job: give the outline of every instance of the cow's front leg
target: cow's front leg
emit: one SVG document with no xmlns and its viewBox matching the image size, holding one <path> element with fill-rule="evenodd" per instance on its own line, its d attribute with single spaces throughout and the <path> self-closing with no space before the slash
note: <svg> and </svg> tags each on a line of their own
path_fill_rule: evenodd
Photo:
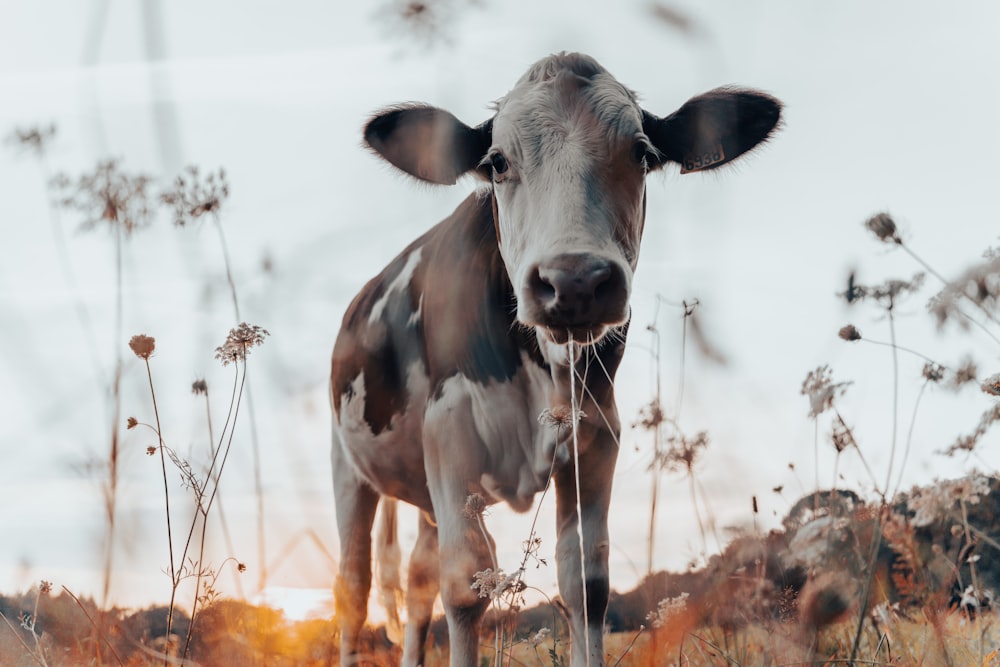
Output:
<svg viewBox="0 0 1000 667">
<path fill-rule="evenodd" d="M 333 475 L 340 549 L 340 569 L 335 586 L 335 603 L 340 632 L 341 666 L 354 665 L 358 663 L 358 636 L 366 618 L 372 574 L 371 567 L 371 533 L 379 495 L 355 474 L 343 451 L 339 436 L 335 432 L 332 450 Z"/>
<path fill-rule="evenodd" d="M 484 530 L 479 516 L 465 509 L 471 488 L 478 480 L 483 468 L 483 447 L 472 420 L 468 397 L 458 392 L 446 391 L 428 408 L 424 428 L 425 468 L 437 526 L 440 563 L 440 590 L 448 624 L 451 667 L 469 667 L 479 664 L 479 644 L 481 619 L 490 601 L 490 597 L 481 597 L 478 590 L 472 587 L 475 573 L 494 568 L 495 550 L 493 541 Z"/>
<path fill-rule="evenodd" d="M 608 555 L 609 551 L 608 512 L 617 447 L 609 434 L 601 432 L 580 457 L 580 515 L 582 519 L 583 575 L 581 564 L 575 465 L 573 459 L 556 473 L 557 513 L 557 541 L 556 554 L 559 590 L 568 614 L 571 634 L 573 667 L 604 665 L 603 630 L 609 595 Z M 584 597 L 583 581 L 587 591 Z"/>
</svg>

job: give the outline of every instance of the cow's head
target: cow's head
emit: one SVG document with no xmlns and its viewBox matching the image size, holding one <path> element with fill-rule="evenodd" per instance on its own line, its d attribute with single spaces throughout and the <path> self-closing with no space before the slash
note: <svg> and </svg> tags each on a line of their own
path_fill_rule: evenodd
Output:
<svg viewBox="0 0 1000 667">
<path fill-rule="evenodd" d="M 779 122 L 781 105 L 774 97 L 752 90 L 721 88 L 693 98 L 674 113 L 662 118 L 641 109 L 634 95 L 591 58 L 578 54 L 557 54 L 537 62 L 497 104 L 494 117 L 472 128 L 445 111 L 420 104 L 393 108 L 376 115 L 365 128 L 365 141 L 391 164 L 424 181 L 448 185 L 470 172 L 492 184 L 497 242 L 517 298 L 517 319 L 552 343 L 565 343 L 570 336 L 582 343 L 598 341 L 610 328 L 628 321 L 628 301 L 644 223 L 646 174 L 672 162 L 681 165 L 681 173 L 718 168 L 752 149 L 769 137 Z"/>
</svg>

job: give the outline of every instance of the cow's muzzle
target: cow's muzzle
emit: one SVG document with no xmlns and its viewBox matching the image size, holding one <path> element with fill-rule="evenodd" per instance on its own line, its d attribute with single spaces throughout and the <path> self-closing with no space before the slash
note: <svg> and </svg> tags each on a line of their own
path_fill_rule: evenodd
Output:
<svg viewBox="0 0 1000 667">
<path fill-rule="evenodd" d="M 595 342 L 603 336 L 608 327 L 624 323 L 628 315 L 628 283 L 624 269 L 617 262 L 589 253 L 566 253 L 545 259 L 529 270 L 524 299 L 530 325 L 542 327 L 554 342 L 563 343 L 570 337 L 581 343 Z"/>
</svg>

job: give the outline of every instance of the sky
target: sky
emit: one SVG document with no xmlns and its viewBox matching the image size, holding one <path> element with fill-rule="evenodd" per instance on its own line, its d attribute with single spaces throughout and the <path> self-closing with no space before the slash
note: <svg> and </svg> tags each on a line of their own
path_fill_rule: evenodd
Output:
<svg viewBox="0 0 1000 667">
<path fill-rule="evenodd" d="M 771 143 L 730 169 L 680 176 L 678 169 L 650 177 L 646 229 L 632 299 L 630 347 L 616 381 L 624 430 L 612 504 L 612 587 L 627 591 L 645 573 L 651 482 L 651 436 L 630 426 L 661 377 L 664 406 L 688 434 L 706 430 L 712 442 L 694 472 L 698 511 L 708 525 L 708 554 L 738 530 L 768 530 L 805 492 L 837 483 L 873 497 L 890 471 L 895 480 L 918 394 L 923 358 L 901 352 L 897 375 L 889 347 L 838 340 L 836 330 L 850 321 L 873 340 L 891 340 L 952 366 L 971 354 L 986 376 L 996 371 L 996 344 L 977 331 L 937 330 L 924 305 L 940 286 L 929 276 L 924 290 L 897 306 L 892 323 L 875 305 L 847 306 L 838 296 L 852 270 L 866 284 L 913 276 L 921 267 L 905 253 L 877 242 L 862 228 L 865 218 L 886 210 L 898 221 L 909 247 L 946 277 L 957 276 L 998 239 L 994 192 L 998 174 L 1000 91 L 993 83 L 1000 50 L 993 32 L 1000 9 L 989 3 L 747 2 L 451 2 L 430 40 L 400 19 L 400 3 L 254 2 L 16 2 L 0 1 L 0 137 L 19 127 L 55 124 L 59 132 L 42 159 L 8 142 L 0 150 L 0 593 L 20 592 L 43 578 L 81 594 L 99 597 L 105 525 L 96 463 L 107 456 L 112 418 L 108 388 L 116 347 L 114 242 L 106 230 L 81 231 L 79 214 L 51 207 L 45 184 L 54 173 L 76 176 L 111 156 L 164 189 L 186 165 L 225 169 L 232 193 L 221 213 L 243 319 L 272 333 L 248 360 L 253 411 L 240 414 L 220 493 L 232 543 L 231 552 L 215 516 L 207 555 L 224 594 L 277 597 L 298 590 L 313 603 L 332 587 L 337 549 L 329 464 L 328 362 L 340 320 L 353 294 L 412 239 L 449 213 L 475 186 L 470 180 L 446 189 L 417 184 L 393 171 L 361 147 L 360 127 L 375 109 L 405 100 L 433 103 L 476 125 L 534 60 L 560 50 L 588 52 L 639 95 L 646 110 L 665 116 L 692 96 L 726 83 L 761 88 L 785 102 L 784 127 Z M 151 366 L 165 440 L 182 455 L 204 463 L 208 444 L 204 399 L 190 394 L 192 380 L 207 380 L 214 419 L 221 423 L 234 375 L 212 357 L 235 320 L 216 229 L 209 223 L 176 229 L 166 214 L 127 242 L 123 256 L 123 335 L 148 334 L 158 342 Z M 149 431 L 121 429 L 123 450 L 111 602 L 140 607 L 169 599 L 162 474 Z M 996 471 L 995 435 L 988 435 L 976 457 L 955 460 L 935 453 L 974 425 L 991 400 L 970 387 L 959 394 L 930 388 L 919 403 L 902 488 L 979 469 Z M 653 567 L 681 569 L 704 552 L 687 478 L 662 474 Z M 825 363 L 849 386 L 839 405 L 876 480 L 852 450 L 836 457 L 826 417 L 811 421 L 800 387 L 807 372 Z M 495 507 L 488 518 L 504 569 L 515 569 L 533 518 Z M 144 365 L 125 350 L 121 417 L 153 420 Z M 705 335 L 727 360 L 718 364 L 683 342 L 682 300 L 694 301 Z M 262 460 L 265 552 L 260 554 L 252 446 L 255 430 Z M 554 502 L 545 497 L 539 513 L 540 534 L 551 559 Z M 555 593 L 555 567 L 528 572 L 529 584 Z M 174 473 L 170 488 L 179 517 L 191 508 Z M 649 324 L 660 332 L 660 367 L 653 362 Z M 404 514 L 403 543 L 415 538 L 415 522 Z M 229 555 L 247 564 L 247 574 L 233 575 Z"/>
</svg>

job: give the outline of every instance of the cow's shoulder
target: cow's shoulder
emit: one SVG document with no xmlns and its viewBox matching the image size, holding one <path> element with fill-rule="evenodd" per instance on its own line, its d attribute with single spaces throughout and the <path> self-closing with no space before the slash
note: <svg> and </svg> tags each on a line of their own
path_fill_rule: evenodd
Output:
<svg viewBox="0 0 1000 667">
<path fill-rule="evenodd" d="M 509 381 L 523 364 L 523 351 L 532 363 L 545 366 L 534 333 L 516 322 L 516 298 L 498 246 L 493 215 L 493 194 L 480 192 L 469 196 L 449 218 L 432 231 L 436 237 L 426 246 L 429 252 L 426 270 L 422 275 L 423 323 L 429 373 L 432 390 L 438 390 L 442 382 L 455 375 L 462 375 L 469 381 L 480 384 Z"/>
</svg>

